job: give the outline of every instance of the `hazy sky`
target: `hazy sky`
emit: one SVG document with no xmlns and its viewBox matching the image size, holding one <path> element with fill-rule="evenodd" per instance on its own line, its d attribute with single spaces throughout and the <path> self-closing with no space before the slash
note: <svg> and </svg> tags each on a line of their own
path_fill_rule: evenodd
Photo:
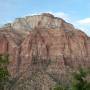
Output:
<svg viewBox="0 0 90 90">
<path fill-rule="evenodd" d="M 65 20 L 73 24 L 78 28 L 82 29 L 84 31 L 90 36 L 90 0 L 0 0 L 0 25 L 2 25 L 10 21 L 12 21 L 16 18 L 30 15 L 37 14 L 45 12 L 49 12 L 55 15 L 56 16 L 64 18 Z"/>
</svg>

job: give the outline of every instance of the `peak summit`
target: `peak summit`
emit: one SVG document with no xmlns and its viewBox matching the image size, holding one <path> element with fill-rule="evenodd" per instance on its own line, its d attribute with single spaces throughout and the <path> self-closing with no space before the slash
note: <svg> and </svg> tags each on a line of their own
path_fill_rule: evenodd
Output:
<svg viewBox="0 0 90 90">
<path fill-rule="evenodd" d="M 39 27 L 50 28 L 61 28 L 63 24 L 66 28 L 67 26 L 70 30 L 74 28 L 73 25 L 70 24 L 66 22 L 62 19 L 60 18 L 54 17 L 54 15 L 47 13 L 42 13 L 41 15 L 27 16 L 24 18 L 18 18 L 12 23 L 11 24 L 12 27 L 16 30 L 20 29 L 25 30 L 30 30 L 36 27 L 41 26 Z"/>
<path fill-rule="evenodd" d="M 54 18 L 54 15 L 53 15 L 49 13 L 42 13 L 41 15 L 50 17 Z"/>
</svg>

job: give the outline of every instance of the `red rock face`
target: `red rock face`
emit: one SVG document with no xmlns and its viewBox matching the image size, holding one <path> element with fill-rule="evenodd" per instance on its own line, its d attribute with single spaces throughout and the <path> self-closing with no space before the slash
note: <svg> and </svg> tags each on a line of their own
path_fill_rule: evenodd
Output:
<svg viewBox="0 0 90 90">
<path fill-rule="evenodd" d="M 8 49 L 8 42 L 5 36 L 4 35 L 0 35 L 0 54 L 3 54 L 7 53 Z"/>
<path fill-rule="evenodd" d="M 88 38 L 83 32 L 79 31 L 75 30 L 77 31 L 70 31 L 63 29 L 52 29 L 47 30 L 42 28 L 38 28 L 33 31 L 31 31 L 29 36 L 25 39 L 21 46 L 21 55 L 20 53 L 21 59 L 21 63 L 20 68 L 21 72 L 23 72 L 27 70 L 30 65 L 30 64 L 32 60 L 32 56 L 37 56 L 41 58 L 42 60 L 43 58 L 47 60 L 49 59 L 47 58 L 51 59 L 52 62 L 56 60 L 57 60 L 58 64 L 58 67 L 59 65 L 61 69 L 62 68 L 66 66 L 68 66 L 72 68 L 77 68 L 82 66 L 87 67 L 89 67 L 90 65 L 89 54 L 90 56 L 88 49 L 89 51 L 88 47 L 88 43 L 87 45 Z"/>
<path fill-rule="evenodd" d="M 34 66 L 33 69 L 38 67 L 37 65 L 38 63 L 39 67 L 41 64 L 41 68 L 44 67 L 46 68 L 47 67 L 47 72 L 51 72 L 55 73 L 60 70 L 62 70 L 67 67 L 71 68 L 75 68 L 74 69 L 82 66 L 85 67 L 90 67 L 90 39 L 87 35 L 80 31 L 75 29 L 71 24 L 67 23 L 63 20 L 49 15 L 44 14 L 40 16 L 30 17 L 25 20 L 28 21 L 28 24 L 25 23 L 24 18 L 22 21 L 21 19 L 16 22 L 12 23 L 10 28 L 7 28 L 7 30 L 5 26 L 1 32 L 0 30 L 0 54 L 7 53 L 9 53 L 10 57 L 10 63 L 8 67 L 9 70 L 12 76 L 14 77 L 19 74 L 21 73 L 28 72 L 32 65 Z M 33 62 L 34 58 L 36 61 Z M 28 29 L 30 29 L 30 31 L 27 30 Z M 32 28 L 30 26 L 31 24 Z M 25 27 L 26 28 L 26 32 L 25 29 Z M 50 61 L 50 62 L 47 61 L 51 60 Z M 47 63 L 48 64 L 48 68 L 47 65 Z M 41 21 L 38 20 L 40 19 Z M 31 21 L 34 20 L 33 22 Z M 36 19 L 36 23 L 35 21 Z M 47 24 L 48 22 L 48 26 Z M 35 64 L 36 62 L 37 64 Z"/>
<path fill-rule="evenodd" d="M 18 62 L 17 61 L 19 57 L 19 46 L 21 43 L 23 39 L 23 37 L 17 32 L 11 30 L 13 29 L 9 28 L 4 28 L 6 29 L 3 28 L 0 32 L 0 54 L 9 54 L 9 60 L 10 64 L 9 64 L 8 68 L 11 74 L 11 75 L 15 75 L 17 70 L 17 64 Z"/>
</svg>

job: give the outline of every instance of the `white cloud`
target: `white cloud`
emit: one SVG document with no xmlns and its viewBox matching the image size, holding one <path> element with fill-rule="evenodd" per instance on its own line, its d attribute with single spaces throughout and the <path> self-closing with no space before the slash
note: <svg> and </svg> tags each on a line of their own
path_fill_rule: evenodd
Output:
<svg viewBox="0 0 90 90">
<path fill-rule="evenodd" d="M 55 15 L 57 17 L 64 18 L 62 19 L 68 20 L 69 18 L 68 14 L 67 14 L 63 12 L 54 12 L 56 13 L 51 12 L 51 14 Z"/>
<path fill-rule="evenodd" d="M 75 28 L 79 29 L 83 31 L 89 36 L 90 36 L 90 23 L 88 22 L 87 24 L 86 20 L 84 21 L 83 22 L 84 18 L 83 20 L 77 20 L 72 22 L 72 23 L 75 27 Z"/>
<path fill-rule="evenodd" d="M 84 25 L 90 25 L 90 18 L 87 18 L 77 21 L 79 24 Z"/>
<path fill-rule="evenodd" d="M 52 14 L 57 17 L 59 17 L 67 21 L 71 20 L 70 19 L 69 15 L 63 12 L 46 12 Z"/>
<path fill-rule="evenodd" d="M 80 29 L 86 33 L 87 33 L 88 36 L 90 36 L 90 18 L 86 18 L 81 20 L 76 20 L 74 23 L 75 27 Z"/>
</svg>

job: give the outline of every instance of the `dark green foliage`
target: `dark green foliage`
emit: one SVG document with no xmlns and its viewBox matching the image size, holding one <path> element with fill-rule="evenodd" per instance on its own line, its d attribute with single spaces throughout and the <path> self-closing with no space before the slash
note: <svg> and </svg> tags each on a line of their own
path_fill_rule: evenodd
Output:
<svg viewBox="0 0 90 90">
<path fill-rule="evenodd" d="M 8 73 L 7 69 L 4 68 L 0 68 L 0 81 L 2 81 L 8 77 L 9 73 Z"/>
<path fill-rule="evenodd" d="M 9 64 L 8 56 L 9 57 L 6 53 L 5 55 L 0 55 L 0 67 L 8 66 L 6 65 Z"/>
<path fill-rule="evenodd" d="M 5 90 L 5 88 L 7 85 L 7 83 L 9 79 L 9 73 L 7 69 L 7 66 L 9 62 L 8 59 L 8 55 L 4 54 L 6 55 L 0 55 L 0 90 Z"/>
<path fill-rule="evenodd" d="M 89 83 L 90 80 L 87 79 L 87 77 L 90 77 L 89 74 L 90 74 L 89 70 L 87 70 L 80 68 L 80 70 L 74 72 L 72 76 L 73 77 L 72 82 L 71 84 L 70 82 L 70 87 L 69 88 L 64 86 L 65 85 L 60 84 L 56 85 L 53 89 L 54 90 L 90 90 L 90 81 Z"/>
<path fill-rule="evenodd" d="M 90 82 L 88 82 L 86 78 L 88 74 L 88 72 L 81 68 L 79 71 L 74 73 L 73 76 L 74 78 L 72 84 L 72 90 L 90 90 Z"/>
</svg>

